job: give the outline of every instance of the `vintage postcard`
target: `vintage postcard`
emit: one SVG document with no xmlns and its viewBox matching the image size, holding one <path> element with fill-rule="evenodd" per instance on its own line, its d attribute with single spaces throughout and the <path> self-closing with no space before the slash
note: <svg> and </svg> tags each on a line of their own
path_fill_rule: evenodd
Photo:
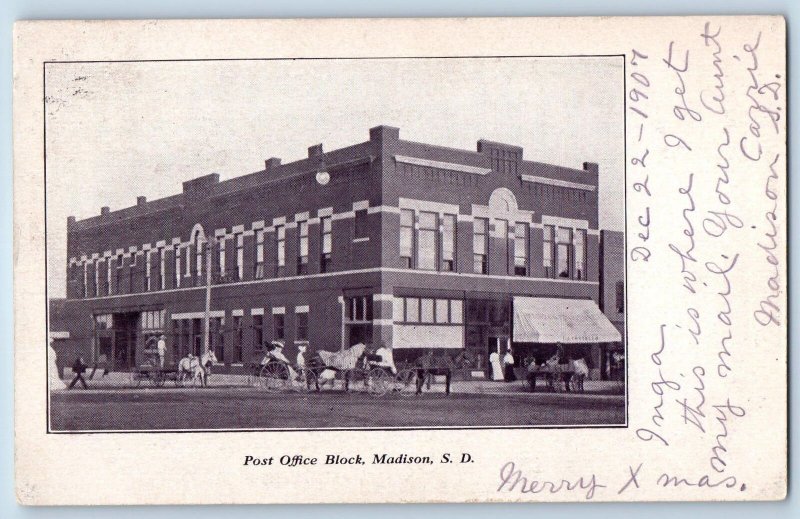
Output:
<svg viewBox="0 0 800 519">
<path fill-rule="evenodd" d="M 17 496 L 25 504 L 88 504 L 743 500 L 782 500 L 787 489 L 786 42 L 782 17 L 735 17 L 18 22 L 14 30 L 15 404 Z M 172 484 L 180 473 L 191 474 L 192 485 Z M 82 465 L 81 478 L 63 478 Z"/>
</svg>

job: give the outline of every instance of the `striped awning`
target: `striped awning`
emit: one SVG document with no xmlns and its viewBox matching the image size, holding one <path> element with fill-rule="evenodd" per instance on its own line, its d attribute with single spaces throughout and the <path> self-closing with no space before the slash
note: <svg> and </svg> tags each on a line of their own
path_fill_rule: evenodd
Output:
<svg viewBox="0 0 800 519">
<path fill-rule="evenodd" d="M 592 299 L 537 298 L 529 297 L 514 297 L 514 319 L 513 338 L 515 342 L 550 343 L 572 344 L 610 342 L 621 342 L 621 335 Z"/>
</svg>

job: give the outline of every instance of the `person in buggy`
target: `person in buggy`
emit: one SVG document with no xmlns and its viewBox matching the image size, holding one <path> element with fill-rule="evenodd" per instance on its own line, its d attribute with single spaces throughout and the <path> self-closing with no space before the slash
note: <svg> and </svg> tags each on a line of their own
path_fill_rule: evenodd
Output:
<svg viewBox="0 0 800 519">
<path fill-rule="evenodd" d="M 378 348 L 371 354 L 367 356 L 367 368 L 380 367 L 389 370 L 393 375 L 397 375 L 397 369 L 394 362 L 391 348 L 387 347 L 382 341 Z"/>
<path fill-rule="evenodd" d="M 294 380 L 297 378 L 297 374 L 293 367 L 293 365 L 283 352 L 284 344 L 278 341 L 274 341 L 269 344 L 267 351 L 262 360 L 262 366 L 264 366 L 271 362 L 280 362 L 286 365 L 289 372 L 290 380 Z"/>
</svg>

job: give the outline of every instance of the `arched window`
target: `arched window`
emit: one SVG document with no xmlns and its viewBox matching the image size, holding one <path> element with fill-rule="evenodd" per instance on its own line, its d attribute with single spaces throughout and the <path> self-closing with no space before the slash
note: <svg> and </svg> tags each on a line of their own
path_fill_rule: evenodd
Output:
<svg viewBox="0 0 800 519">
<path fill-rule="evenodd" d="M 195 257 L 195 270 L 197 277 L 202 276 L 203 270 L 203 253 L 206 240 L 204 231 L 201 225 L 197 223 L 192 230 L 191 241 L 194 247 Z M 187 269 L 188 271 L 188 264 Z"/>
</svg>

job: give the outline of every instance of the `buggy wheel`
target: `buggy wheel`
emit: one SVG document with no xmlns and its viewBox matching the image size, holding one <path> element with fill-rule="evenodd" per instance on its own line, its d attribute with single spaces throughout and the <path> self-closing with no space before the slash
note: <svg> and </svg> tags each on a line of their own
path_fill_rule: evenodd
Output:
<svg viewBox="0 0 800 519">
<path fill-rule="evenodd" d="M 131 386 L 135 387 L 139 387 L 141 385 L 142 375 L 139 371 L 139 370 L 135 368 L 131 370 L 129 375 L 130 377 Z"/>
<path fill-rule="evenodd" d="M 262 368 L 260 375 L 261 386 L 269 392 L 277 392 L 286 388 L 287 384 L 291 383 L 288 369 L 284 364 L 277 362 L 271 362 Z"/>
<path fill-rule="evenodd" d="M 384 395 L 389 391 L 391 384 L 390 382 L 392 377 L 384 368 L 377 367 L 370 370 L 367 374 L 366 383 L 367 381 L 367 390 L 369 394 L 376 397 L 380 397 Z"/>
<path fill-rule="evenodd" d="M 416 394 L 417 388 L 417 370 L 408 368 L 398 372 L 394 379 L 394 383 L 393 392 L 399 393 L 402 396 L 412 396 Z"/>
<path fill-rule="evenodd" d="M 160 370 L 155 370 L 150 373 L 150 380 L 151 384 L 155 387 L 163 387 L 165 383 L 166 377 L 165 373 Z"/>
</svg>

